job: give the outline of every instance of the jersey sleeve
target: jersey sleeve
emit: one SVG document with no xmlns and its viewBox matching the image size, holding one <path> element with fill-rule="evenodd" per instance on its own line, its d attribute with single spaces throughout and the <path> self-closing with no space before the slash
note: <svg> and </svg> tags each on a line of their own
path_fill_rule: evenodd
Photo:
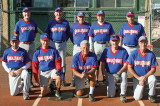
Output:
<svg viewBox="0 0 160 106">
<path fill-rule="evenodd" d="M 100 61 L 105 62 L 107 61 L 105 61 L 106 57 L 105 54 L 106 56 L 106 52 L 107 50 L 105 48 L 100 58 Z"/>
<path fill-rule="evenodd" d="M 98 67 L 98 62 L 97 57 L 94 53 L 92 63 L 92 68 L 94 68 Z"/>
<path fill-rule="evenodd" d="M 3 56 L 1 60 L 1 61 L 6 62 L 7 62 L 7 54 L 6 49 L 3 54 Z"/>
<path fill-rule="evenodd" d="M 122 25 L 118 34 L 119 37 L 123 37 L 123 25 Z"/>
<path fill-rule="evenodd" d="M 151 68 L 154 68 L 158 66 L 158 65 L 155 55 L 153 54 L 151 62 Z"/>
<path fill-rule="evenodd" d="M 15 26 L 14 33 L 19 34 L 19 21 L 18 21 Z"/>
<path fill-rule="evenodd" d="M 115 34 L 114 30 L 111 24 L 110 25 L 110 30 L 109 28 L 110 32 L 109 30 L 109 35 Z"/>
<path fill-rule="evenodd" d="M 94 30 L 92 25 L 91 27 L 88 34 L 89 37 L 94 37 Z"/>
<path fill-rule="evenodd" d="M 140 36 L 146 36 L 146 34 L 142 25 L 141 24 Z"/>
<path fill-rule="evenodd" d="M 72 59 L 71 68 L 72 69 L 73 69 L 77 70 L 78 68 L 78 56 L 76 55 L 74 55 Z"/>
</svg>

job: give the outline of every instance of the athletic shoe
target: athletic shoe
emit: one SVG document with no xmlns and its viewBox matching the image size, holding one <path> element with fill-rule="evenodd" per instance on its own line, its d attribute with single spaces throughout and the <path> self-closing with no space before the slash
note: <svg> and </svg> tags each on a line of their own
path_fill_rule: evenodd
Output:
<svg viewBox="0 0 160 106">
<path fill-rule="evenodd" d="M 89 101 L 95 101 L 94 95 L 93 94 L 89 94 Z"/>
<path fill-rule="evenodd" d="M 59 100 L 62 100 L 61 91 L 60 90 L 56 90 L 55 94 L 56 98 L 57 96 Z"/>
<path fill-rule="evenodd" d="M 126 96 L 124 95 L 120 95 L 120 100 L 124 103 L 128 102 L 127 101 Z"/>
<path fill-rule="evenodd" d="M 149 99 L 151 103 L 155 103 L 156 101 L 154 96 L 150 96 L 149 94 L 148 100 Z"/>
<path fill-rule="evenodd" d="M 29 93 L 23 93 L 23 96 L 24 100 L 29 100 L 30 98 L 29 97 Z"/>
<path fill-rule="evenodd" d="M 62 81 L 62 86 L 66 86 L 67 85 L 65 81 Z"/>
<path fill-rule="evenodd" d="M 98 80 L 96 80 L 95 85 L 96 87 L 100 85 Z"/>
<path fill-rule="evenodd" d="M 75 80 L 73 79 L 71 84 L 69 85 L 72 87 L 76 86 L 75 85 Z"/>
<path fill-rule="evenodd" d="M 54 90 L 56 90 L 55 80 L 52 80 L 49 86 L 49 91 L 52 92 Z"/>
</svg>

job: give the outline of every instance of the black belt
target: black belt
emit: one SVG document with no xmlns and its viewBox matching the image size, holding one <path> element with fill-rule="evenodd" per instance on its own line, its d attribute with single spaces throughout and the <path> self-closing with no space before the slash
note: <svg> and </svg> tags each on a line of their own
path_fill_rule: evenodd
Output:
<svg viewBox="0 0 160 106">
<path fill-rule="evenodd" d="M 11 68 L 11 70 L 18 70 L 20 68 Z"/>
<path fill-rule="evenodd" d="M 62 43 L 66 41 L 58 41 L 52 40 L 57 43 Z"/>
<path fill-rule="evenodd" d="M 95 41 L 96 43 L 101 44 L 106 44 L 108 42 L 104 41 Z"/>
<path fill-rule="evenodd" d="M 128 45 L 124 44 L 125 46 L 130 47 L 136 47 L 138 45 Z"/>
</svg>

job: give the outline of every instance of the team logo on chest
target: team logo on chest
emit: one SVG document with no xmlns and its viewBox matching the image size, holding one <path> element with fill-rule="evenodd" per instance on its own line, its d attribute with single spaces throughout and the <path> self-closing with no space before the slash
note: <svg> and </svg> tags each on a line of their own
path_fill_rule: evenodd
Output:
<svg viewBox="0 0 160 106">
<path fill-rule="evenodd" d="M 95 29 L 94 32 L 95 35 L 98 33 L 104 34 L 102 33 L 108 33 L 109 35 L 109 30 L 107 29 Z"/>
<path fill-rule="evenodd" d="M 123 61 L 122 59 L 112 58 L 106 58 L 106 63 L 112 63 L 114 65 L 117 63 L 122 65 Z"/>
<path fill-rule="evenodd" d="M 65 27 L 52 27 L 51 30 L 52 32 L 56 31 L 60 32 L 64 31 L 65 33 L 66 29 Z"/>
<path fill-rule="evenodd" d="M 10 61 L 14 61 L 15 62 L 19 61 L 23 62 L 24 61 L 24 57 L 22 56 L 7 56 L 7 61 L 9 62 Z"/>
<path fill-rule="evenodd" d="M 83 66 L 79 66 L 78 69 L 80 70 L 84 70 L 91 69 L 91 65 L 85 65 Z"/>
<path fill-rule="evenodd" d="M 140 65 L 143 67 L 148 66 L 152 65 L 151 64 L 151 61 L 146 61 L 142 60 L 142 61 L 135 60 L 134 62 L 135 66 Z"/>
<path fill-rule="evenodd" d="M 36 29 L 35 28 L 34 26 L 27 26 L 25 27 L 21 27 L 21 32 L 23 33 L 25 31 L 29 31 L 29 32 Z"/>
<path fill-rule="evenodd" d="M 74 30 L 75 34 L 79 33 L 83 33 L 81 34 L 88 32 L 90 30 L 88 29 L 76 29 Z"/>
<path fill-rule="evenodd" d="M 43 56 L 38 56 L 38 60 L 39 62 L 44 61 L 48 62 L 46 61 L 50 60 L 53 60 L 54 58 L 54 56 L 52 55 L 47 55 Z"/>
<path fill-rule="evenodd" d="M 138 30 L 134 30 L 133 29 L 129 30 L 124 30 L 124 35 L 127 34 L 133 35 L 134 34 L 138 35 L 139 31 Z"/>
</svg>

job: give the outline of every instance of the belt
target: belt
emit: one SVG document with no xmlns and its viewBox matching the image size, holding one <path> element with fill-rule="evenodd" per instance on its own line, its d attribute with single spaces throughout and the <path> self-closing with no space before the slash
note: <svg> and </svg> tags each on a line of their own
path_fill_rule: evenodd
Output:
<svg viewBox="0 0 160 106">
<path fill-rule="evenodd" d="M 138 45 L 129 45 L 123 44 L 128 47 L 134 47 Z"/>
<path fill-rule="evenodd" d="M 22 42 L 23 44 L 32 44 L 32 42 Z M 21 42 L 21 41 L 20 41 Z"/>
<path fill-rule="evenodd" d="M 96 43 L 101 44 L 106 44 L 108 42 L 106 41 L 95 41 Z"/>
<path fill-rule="evenodd" d="M 20 68 L 11 68 L 11 70 L 18 70 Z"/>
<path fill-rule="evenodd" d="M 65 42 L 65 40 L 63 41 L 58 41 L 52 40 L 56 43 L 61 43 Z"/>
</svg>

